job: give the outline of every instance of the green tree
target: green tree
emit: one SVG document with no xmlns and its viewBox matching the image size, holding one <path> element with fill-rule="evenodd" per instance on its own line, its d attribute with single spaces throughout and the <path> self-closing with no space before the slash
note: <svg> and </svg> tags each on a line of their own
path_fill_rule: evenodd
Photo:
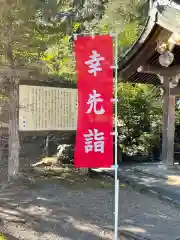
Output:
<svg viewBox="0 0 180 240">
<path fill-rule="evenodd" d="M 74 8 L 69 10 L 67 16 L 68 21 L 70 24 L 65 36 L 58 37 L 58 34 L 55 38 L 55 42 L 50 42 L 47 50 L 43 53 L 42 59 L 46 66 L 50 74 L 60 76 L 70 81 L 76 81 L 75 60 L 73 50 L 74 44 L 73 38 L 73 34 L 80 33 L 84 34 L 88 32 L 87 25 L 88 23 L 90 27 L 92 21 L 102 18 L 105 8 L 105 3 L 108 1 L 100 0 L 86 0 L 82 1 L 76 0 L 74 2 Z"/>
<path fill-rule="evenodd" d="M 122 56 L 129 47 L 134 43 L 138 36 L 144 25 L 144 22 L 146 18 L 148 9 L 147 8 L 148 5 L 146 1 L 142 0 L 137 0 L 133 1 L 129 0 L 125 1 L 121 0 L 110 0 L 105 3 L 104 9 L 104 13 L 101 19 L 95 19 L 90 23 L 85 23 L 86 27 L 89 32 L 93 30 L 99 33 L 108 33 L 111 31 L 118 35 L 118 41 L 120 56 Z"/>
<path fill-rule="evenodd" d="M 57 44 L 50 46 L 48 50 L 44 54 L 44 60 L 50 72 L 61 76 L 65 76 L 65 78 L 76 80 L 75 63 L 73 55 L 73 49 L 72 34 L 77 32 L 82 34 L 87 33 L 91 34 L 93 32 L 101 34 L 103 33 L 107 34 L 111 31 L 118 34 L 118 42 L 120 57 L 124 54 L 127 49 L 134 43 L 144 26 L 148 10 L 148 4 L 145 0 L 125 1 L 121 0 L 97 1 L 92 0 L 90 1 L 77 1 L 79 5 L 78 6 L 79 14 L 74 18 L 72 32 L 69 32 L 70 35 L 58 40 Z M 151 93 L 155 90 L 156 94 L 158 90 L 149 86 L 147 87 L 140 85 L 133 86 L 128 84 L 120 84 L 119 93 L 124 101 L 120 101 L 119 110 L 119 117 L 125 125 L 126 133 L 129 137 L 126 140 L 130 139 L 128 144 L 132 144 L 132 142 L 137 140 L 142 142 L 142 137 L 143 133 L 153 126 L 154 119 L 160 115 L 160 112 L 157 113 L 160 109 L 159 105 L 155 107 L 156 97 Z M 150 136 L 146 134 L 147 139 Z M 159 97 L 158 102 L 159 104 Z"/>
<path fill-rule="evenodd" d="M 139 0 L 132 1 L 128 0 L 126 1 L 120 0 L 86 0 L 82 1 L 76 0 L 74 2 L 74 10 L 70 9 L 67 17 L 71 23 L 72 28 L 70 28 L 66 36 L 64 38 L 56 36 L 56 43 L 49 44 L 49 48 L 44 54 L 42 58 L 44 62 L 48 69 L 49 73 L 65 77 L 66 79 L 76 81 L 75 62 L 73 52 L 73 33 L 83 33 L 91 34 L 91 32 L 100 33 L 108 33 L 111 31 L 118 33 L 120 56 L 125 52 L 136 39 L 138 36 L 140 31 L 143 27 L 145 18 L 147 14 L 147 9 L 148 3 L 143 0 L 139 1 Z"/>
<path fill-rule="evenodd" d="M 62 77 L 67 80 L 75 82 L 76 81 L 75 68 L 75 59 L 73 55 L 73 44 L 69 41 L 70 37 L 66 35 L 60 39 L 54 44 L 51 45 L 53 46 L 49 46 L 47 50 L 44 52 L 42 57 L 41 58 L 47 68 L 49 74 L 53 76 L 58 76 Z"/>
<path fill-rule="evenodd" d="M 130 0 L 125 1 L 121 0 L 97 1 L 92 0 L 88 1 L 77 1 L 78 14 L 74 16 L 71 10 L 69 17 L 70 18 L 74 17 L 71 23 L 73 27 L 71 31 L 69 31 L 68 36 L 58 39 L 57 43 L 50 45 L 48 49 L 43 55 L 43 59 L 50 72 L 57 75 L 63 76 L 74 81 L 76 80 L 75 63 L 73 53 L 73 47 L 72 34 L 77 32 L 80 33 L 89 33 L 93 32 L 102 34 L 103 33 L 107 34 L 111 31 L 118 34 L 118 42 L 120 57 L 124 54 L 129 47 L 134 43 L 144 26 L 148 10 L 148 5 L 147 1 L 141 0 L 130 1 Z M 162 113 L 161 98 L 159 90 L 152 86 L 123 84 L 121 83 L 118 91 L 121 99 L 119 106 L 119 119 L 124 123 L 124 131 L 126 135 L 126 139 L 123 146 L 137 145 L 138 144 L 142 146 L 146 141 L 147 148 L 152 143 L 154 136 L 152 132 L 159 132 Z"/>
<path fill-rule="evenodd" d="M 68 30 L 67 26 L 69 26 L 69 19 L 60 18 L 57 22 L 55 18 L 58 12 L 66 12 L 68 10 L 73 8 L 73 1 L 43 0 L 5 0 L 0 2 L 0 49 L 1 77 L 1 81 L 4 85 L 4 87 L 7 91 L 9 100 L 9 144 L 8 171 L 9 179 L 17 176 L 19 169 L 19 153 L 20 147 L 18 129 L 18 95 L 19 79 L 25 77 L 31 77 L 32 71 L 43 69 L 40 60 L 43 53 L 54 40 L 54 35 L 57 39 L 57 34 L 61 39 Z"/>
<path fill-rule="evenodd" d="M 155 144 L 155 138 L 159 135 L 161 130 L 162 116 L 162 99 L 160 89 L 150 85 L 136 84 L 120 83 L 118 91 L 118 97 L 120 101 L 118 105 L 118 115 L 122 125 L 123 125 L 123 134 L 125 137 L 122 146 L 126 151 L 131 152 L 129 151 L 136 152 L 142 152 L 147 153 L 152 145 Z"/>
</svg>

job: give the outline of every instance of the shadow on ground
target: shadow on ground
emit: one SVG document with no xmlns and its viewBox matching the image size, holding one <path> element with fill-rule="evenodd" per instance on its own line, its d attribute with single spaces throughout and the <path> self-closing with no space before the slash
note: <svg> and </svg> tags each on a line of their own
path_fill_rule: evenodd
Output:
<svg viewBox="0 0 180 240">
<path fill-rule="evenodd" d="M 59 179 L 53 175 L 50 180 L 50 178 L 41 177 L 35 180 L 35 176 L 28 180 L 24 178 L 15 184 L 5 185 L 5 188 L 0 190 L 0 217 L 4 225 L 0 230 L 6 234 L 12 234 L 17 239 L 29 239 L 33 240 L 48 239 L 71 239 L 75 240 L 77 239 L 81 240 L 86 239 L 113 239 L 113 235 L 112 231 L 103 228 L 103 219 L 99 225 L 98 220 L 98 215 L 94 217 L 94 221 L 91 215 L 91 209 L 86 209 L 82 201 L 84 201 L 84 192 L 93 192 L 97 185 L 97 179 L 92 180 L 89 186 L 90 179 L 84 179 L 89 189 L 86 189 L 81 177 L 70 179 L 73 176 L 67 173 L 65 175 L 60 174 Z M 107 192 L 112 194 L 112 189 L 108 189 Z M 66 179 L 66 186 L 63 185 Z M 8 239 L 13 240 L 9 235 Z M 77 188 L 81 185 L 82 189 Z M 76 184 L 76 188 L 72 186 Z M 95 206 L 89 206 L 93 208 Z M 102 179 L 98 182 L 100 183 Z"/>
<path fill-rule="evenodd" d="M 74 240 L 101 240 L 99 239 L 109 240 L 113 239 L 113 222 L 114 216 L 113 212 L 114 204 L 114 189 L 110 188 L 104 188 L 88 186 L 88 182 L 82 186 L 81 182 L 74 188 L 64 184 L 61 179 L 56 178 L 52 179 L 44 178 L 36 179 L 29 181 L 25 178 L 15 184 L 8 185 L 0 190 L 0 217 L 3 221 L 1 229 L 18 239 L 35 240 L 49 239 Z M 120 189 L 120 200 L 119 204 L 120 210 L 120 230 L 141 236 L 145 239 L 157 240 L 175 240 L 180 234 L 179 226 L 180 220 L 180 212 L 172 210 L 170 206 L 166 206 L 155 199 L 152 199 L 128 189 Z M 137 239 L 133 236 L 128 238 L 121 237 L 121 240 L 127 240 Z"/>
</svg>

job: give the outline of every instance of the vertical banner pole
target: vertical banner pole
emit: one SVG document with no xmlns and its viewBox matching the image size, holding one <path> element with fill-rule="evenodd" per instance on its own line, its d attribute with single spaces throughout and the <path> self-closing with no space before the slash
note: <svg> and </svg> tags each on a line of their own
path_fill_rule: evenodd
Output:
<svg viewBox="0 0 180 240">
<path fill-rule="evenodd" d="M 119 204 L 119 188 L 118 171 L 118 160 L 117 155 L 118 133 L 118 96 L 118 37 L 116 33 L 115 42 L 115 79 L 114 83 L 115 99 L 115 211 L 114 228 L 114 240 L 118 240 L 118 222 Z"/>
</svg>

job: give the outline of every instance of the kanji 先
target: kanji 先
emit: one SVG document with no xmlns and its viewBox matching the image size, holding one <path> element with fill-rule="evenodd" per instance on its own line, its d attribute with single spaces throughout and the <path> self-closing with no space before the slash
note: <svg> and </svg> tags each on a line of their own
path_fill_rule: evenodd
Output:
<svg viewBox="0 0 180 240">
<path fill-rule="evenodd" d="M 97 108 L 97 103 L 103 102 L 103 99 L 102 99 L 100 94 L 95 91 L 97 90 L 93 90 L 93 93 L 91 94 L 89 94 L 89 98 L 87 102 L 88 105 L 90 105 L 89 108 L 86 113 L 90 113 L 92 110 L 93 109 L 95 114 L 99 115 L 104 113 L 105 111 L 101 105 L 101 107 L 98 111 Z"/>
<path fill-rule="evenodd" d="M 97 72 L 100 71 L 102 71 L 102 68 L 100 66 L 100 61 L 106 60 L 104 58 L 99 55 L 101 54 L 98 54 L 96 50 L 92 50 L 92 55 L 90 57 L 91 59 L 90 60 L 85 62 L 85 64 L 89 65 L 90 70 L 87 72 L 92 73 L 95 75 L 93 76 L 97 76 Z"/>
<path fill-rule="evenodd" d="M 104 153 L 104 134 L 103 132 L 99 132 L 98 129 L 92 129 L 94 130 L 89 129 L 87 134 L 84 134 L 85 142 L 85 152 L 88 153 L 93 151 L 96 152 Z"/>
</svg>

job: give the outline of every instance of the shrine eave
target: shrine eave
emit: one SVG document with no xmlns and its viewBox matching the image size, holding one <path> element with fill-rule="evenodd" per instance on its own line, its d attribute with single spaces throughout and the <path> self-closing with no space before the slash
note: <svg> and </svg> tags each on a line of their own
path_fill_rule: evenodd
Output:
<svg viewBox="0 0 180 240">
<path fill-rule="evenodd" d="M 162 41 L 167 42 L 170 37 L 173 33 L 180 33 L 180 1 L 171 1 L 173 2 L 172 6 L 166 5 L 168 6 L 157 5 L 159 6 L 154 7 L 149 11 L 149 15 L 144 28 L 141 34 L 137 40 L 134 44 L 123 57 L 119 59 L 118 63 L 119 75 L 120 80 L 127 82 L 137 83 L 141 83 L 159 85 L 160 81 L 156 74 L 144 73 L 136 71 L 140 66 L 145 65 L 152 65 L 157 67 L 161 67 L 158 60 L 160 54 L 156 50 L 158 41 Z M 180 47 L 175 44 L 173 51 L 175 58 L 172 64 L 169 68 L 174 65 L 180 64 Z"/>
</svg>

